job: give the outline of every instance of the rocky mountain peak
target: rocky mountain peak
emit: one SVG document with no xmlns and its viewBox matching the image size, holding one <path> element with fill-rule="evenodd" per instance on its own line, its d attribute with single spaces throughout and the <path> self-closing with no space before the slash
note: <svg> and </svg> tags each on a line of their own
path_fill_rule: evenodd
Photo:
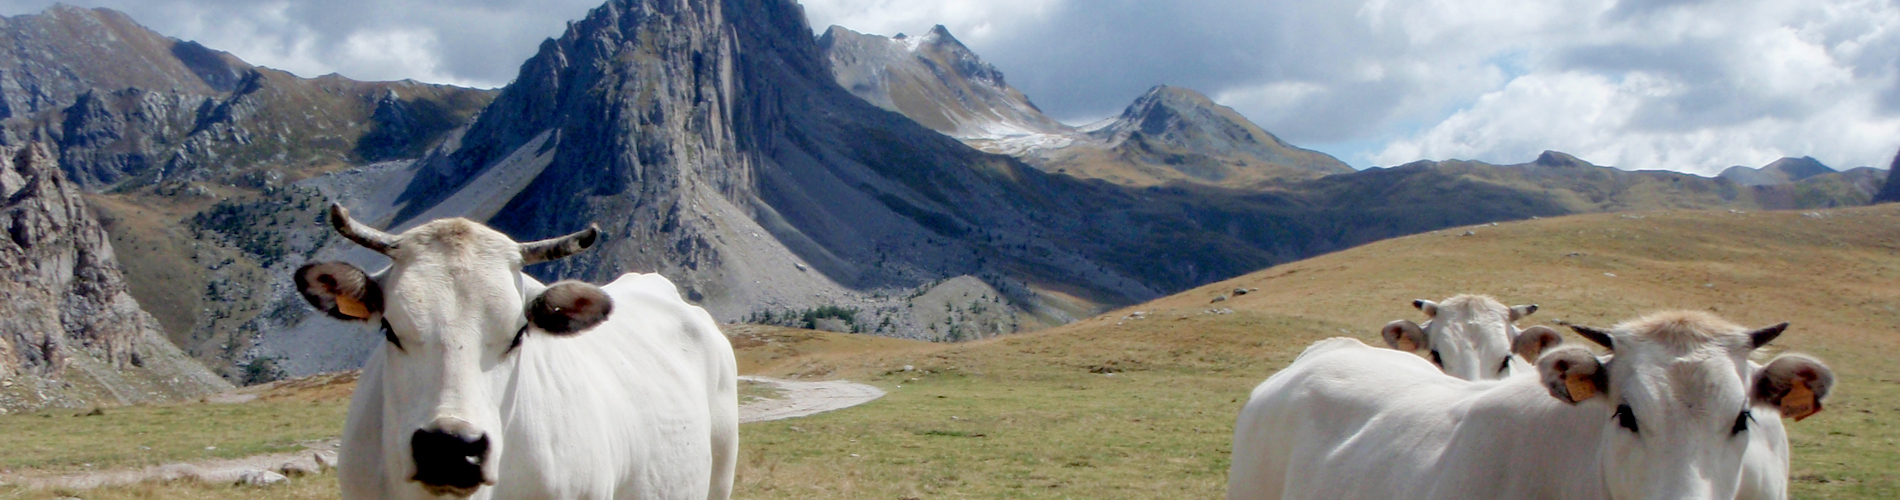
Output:
<svg viewBox="0 0 1900 500">
<path fill-rule="evenodd" d="M 40 13 L 0 18 L 0 35 L 13 42 L 0 49 L 1 86 L 15 90 L 0 95 L 0 119 L 31 115 L 56 109 L 88 90 L 136 87 L 173 90 L 188 93 L 230 92 L 250 66 L 227 53 L 211 50 L 195 43 L 175 40 L 146 29 L 121 12 L 103 8 L 87 9 L 58 4 Z"/>
<path fill-rule="evenodd" d="M 939 24 L 923 35 L 885 38 L 834 26 L 819 38 L 817 46 L 825 55 L 834 81 L 868 103 L 903 114 L 932 129 L 963 140 L 992 140 L 1011 136 L 1065 133 L 1068 127 L 1044 115 L 1024 94 L 1008 85 L 1001 71 L 984 61 L 949 33 L 948 29 Z"/>
<path fill-rule="evenodd" d="M 1115 118 L 1086 127 L 1091 136 L 1121 150 L 1123 154 L 1147 157 L 1149 162 L 1176 165 L 1201 164 L 1186 170 L 1189 176 L 1209 180 L 1218 180 L 1234 176 L 1283 175 L 1285 169 L 1324 174 L 1352 172 L 1350 167 L 1327 155 L 1294 147 L 1256 125 L 1232 109 L 1218 104 L 1199 92 L 1181 87 L 1158 85 L 1148 90 Z M 1279 166 L 1272 172 L 1250 172 L 1214 158 L 1247 157 L 1251 162 Z M 1207 161 L 1196 161 L 1191 156 L 1199 156 Z"/>
<path fill-rule="evenodd" d="M 0 303 L 0 379 L 29 382 L 8 384 L 0 392 L 0 411 L 99 402 L 129 403 L 196 396 L 230 387 L 168 342 L 155 321 L 131 295 L 104 229 L 91 213 L 76 186 L 67 180 L 49 151 L 37 145 L 13 150 L 0 159 L 0 221 L 9 236 L 0 243 L 0 295 L 8 299 Z"/>
</svg>

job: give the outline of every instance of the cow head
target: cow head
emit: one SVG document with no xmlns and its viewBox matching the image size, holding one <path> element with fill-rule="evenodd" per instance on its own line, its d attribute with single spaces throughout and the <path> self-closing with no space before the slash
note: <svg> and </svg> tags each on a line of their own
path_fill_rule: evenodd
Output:
<svg viewBox="0 0 1900 500">
<path fill-rule="evenodd" d="M 598 227 L 543 241 L 521 244 L 486 226 L 461 218 L 436 220 L 394 236 L 353 221 L 340 205 L 331 205 L 330 220 L 340 235 L 391 258 L 391 266 L 373 276 L 350 264 L 338 262 L 309 263 L 295 272 L 296 287 L 315 308 L 335 318 L 377 326 L 384 337 L 380 370 L 383 400 L 381 422 L 384 461 L 395 474 L 434 495 L 468 496 L 496 479 L 495 463 L 505 443 L 500 441 L 500 389 L 512 372 L 510 361 L 525 338 L 540 334 L 573 335 L 599 324 L 612 312 L 612 301 L 601 289 L 582 282 L 562 282 L 546 287 L 520 273 L 524 265 L 562 258 L 589 247 L 598 238 Z"/>
<path fill-rule="evenodd" d="M 1737 488 L 1749 432 L 1759 421 L 1786 415 L 1800 419 L 1818 412 L 1834 381 L 1830 370 L 1815 358 L 1785 354 L 1758 368 L 1749 363 L 1748 355 L 1782 333 L 1787 323 L 1749 331 L 1704 312 L 1675 312 L 1652 315 L 1606 329 L 1572 326 L 1579 334 L 1610 349 L 1612 354 L 1601 358 L 1580 347 L 1561 348 L 1545 355 L 1538 362 L 1539 375 L 1552 396 L 1598 414 L 1589 420 L 1602 428 L 1597 460 L 1613 499 L 1732 498 Z"/>
<path fill-rule="evenodd" d="M 1427 349 L 1429 359 L 1448 374 L 1465 380 L 1491 380 L 1504 378 L 1517 370 L 1525 370 L 1544 350 L 1562 341 L 1556 331 L 1544 326 L 1536 326 L 1520 331 L 1513 322 L 1535 312 L 1538 308 L 1535 304 L 1507 307 L 1490 297 L 1478 295 L 1457 295 L 1440 304 L 1421 299 L 1412 303 L 1429 318 L 1423 326 L 1408 320 L 1396 320 L 1385 325 L 1381 332 L 1388 345 L 1395 349 L 1414 352 Z"/>
</svg>

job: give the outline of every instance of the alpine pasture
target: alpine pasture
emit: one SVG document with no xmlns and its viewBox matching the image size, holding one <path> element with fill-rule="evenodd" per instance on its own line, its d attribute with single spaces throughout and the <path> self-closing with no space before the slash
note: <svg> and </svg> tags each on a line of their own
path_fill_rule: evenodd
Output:
<svg viewBox="0 0 1900 500">
<path fill-rule="evenodd" d="M 1511 304 L 1538 303 L 1542 308 L 1518 326 L 1569 322 L 1602 327 L 1658 309 L 1705 309 L 1748 327 L 1793 323 L 1773 345 L 1824 359 L 1840 378 L 1824 412 L 1801 422 L 1786 421 L 1793 459 L 1791 493 L 1798 498 L 1900 498 L 1900 277 L 1900 203 L 1873 207 L 1801 212 L 1675 211 L 1586 215 L 1447 229 L 1388 240 L 1255 272 L 1049 330 L 953 344 L 934 344 L 762 327 L 734 328 L 743 373 L 788 378 L 854 380 L 880 386 L 890 395 L 862 406 L 804 418 L 743 425 L 735 499 L 854 498 L 1219 498 L 1224 494 L 1233 421 L 1250 390 L 1316 339 L 1348 335 L 1379 346 L 1378 327 L 1394 319 L 1423 320 L 1410 301 L 1481 292 Z M 97 417 L 68 412 L 0 416 L 0 449 L 30 451 L 1 465 L 14 473 L 82 470 L 81 464 L 133 466 L 210 457 L 197 442 L 217 439 L 270 450 L 310 435 L 337 435 L 347 396 L 324 385 L 314 398 L 262 397 L 238 411 L 217 403 L 109 410 Z M 272 490 L 170 483 L 80 491 L 0 486 L 0 498 L 335 498 L 334 473 L 302 478 Z M 245 422 L 298 422 L 296 432 L 282 431 Z M 151 450 L 128 455 L 123 448 L 146 444 Z"/>
</svg>

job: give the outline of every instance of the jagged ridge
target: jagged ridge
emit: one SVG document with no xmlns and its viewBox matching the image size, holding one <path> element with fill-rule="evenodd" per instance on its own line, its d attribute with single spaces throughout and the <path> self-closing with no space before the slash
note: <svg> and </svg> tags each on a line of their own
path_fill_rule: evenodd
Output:
<svg viewBox="0 0 1900 500">
<path fill-rule="evenodd" d="M 39 148 L 23 148 L 0 158 L 0 219 L 11 238 L 0 242 L 0 296 L 7 296 L 0 319 L 0 378 L 7 382 L 0 390 L 0 412 L 59 406 L 175 400 L 203 395 L 231 387 L 168 342 L 153 317 L 143 311 L 129 292 L 106 233 L 87 208 L 75 186 L 68 181 L 48 153 Z"/>
</svg>

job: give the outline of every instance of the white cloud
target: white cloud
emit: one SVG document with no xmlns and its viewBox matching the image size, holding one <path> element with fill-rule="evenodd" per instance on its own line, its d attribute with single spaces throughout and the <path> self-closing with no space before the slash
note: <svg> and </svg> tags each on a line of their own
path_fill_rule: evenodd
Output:
<svg viewBox="0 0 1900 500">
<path fill-rule="evenodd" d="M 1115 114 L 1150 86 L 1166 83 L 1200 90 L 1295 144 L 1316 145 L 1358 166 L 1455 157 L 1519 163 L 1548 148 L 1627 168 L 1669 168 L 1707 173 L 1731 164 L 1762 165 L 1781 156 L 1811 155 L 1834 166 L 1884 165 L 1900 141 L 1900 7 L 1890 0 L 1734 0 L 1723 2 L 1672 0 L 1195 0 L 1184 2 L 1117 0 L 807 0 L 804 7 L 816 30 L 834 24 L 875 34 L 918 33 L 942 23 L 1053 116 L 1075 122 Z M 506 84 L 543 39 L 554 36 L 603 0 L 261 0 L 75 0 L 78 5 L 117 8 L 159 31 L 305 76 L 336 72 L 361 80 L 412 79 L 486 87 Z M 11 15 L 43 10 L 53 0 L 0 0 L 0 13 Z"/>
</svg>

